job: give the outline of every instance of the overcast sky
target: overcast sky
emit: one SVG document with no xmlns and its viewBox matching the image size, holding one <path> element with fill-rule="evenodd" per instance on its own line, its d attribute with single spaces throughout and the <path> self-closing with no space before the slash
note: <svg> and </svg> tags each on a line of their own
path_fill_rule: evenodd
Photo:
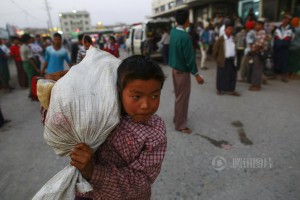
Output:
<svg viewBox="0 0 300 200">
<path fill-rule="evenodd" d="M 99 20 L 105 25 L 113 25 L 120 22 L 131 23 L 141 22 L 145 20 L 145 16 L 151 16 L 151 6 L 152 0 L 48 0 L 53 26 L 59 27 L 59 18 L 58 14 L 61 12 L 71 12 L 73 9 L 78 10 L 87 10 L 90 14 L 92 25 L 96 25 Z M 48 16 L 46 11 L 45 0 L 1 0 L 0 19 L 0 27 L 5 27 L 7 23 L 17 26 L 21 28 L 28 27 L 47 27 Z"/>
</svg>

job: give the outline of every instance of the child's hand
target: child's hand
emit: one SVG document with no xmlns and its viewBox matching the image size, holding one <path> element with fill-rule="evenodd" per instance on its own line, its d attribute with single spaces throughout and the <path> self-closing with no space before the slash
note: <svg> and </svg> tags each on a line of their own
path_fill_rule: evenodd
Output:
<svg viewBox="0 0 300 200">
<path fill-rule="evenodd" d="M 70 164 L 80 170 L 81 173 L 84 178 L 88 180 L 92 177 L 93 169 L 93 152 L 91 148 L 87 145 L 83 143 L 80 143 L 75 146 L 75 147 L 70 153 L 71 160 L 72 160 Z"/>
</svg>

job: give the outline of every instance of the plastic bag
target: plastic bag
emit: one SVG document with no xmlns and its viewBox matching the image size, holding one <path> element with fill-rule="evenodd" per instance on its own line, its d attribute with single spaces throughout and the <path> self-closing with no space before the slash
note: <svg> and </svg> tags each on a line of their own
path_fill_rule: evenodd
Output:
<svg viewBox="0 0 300 200">
<path fill-rule="evenodd" d="M 54 149 L 55 153 L 62 156 L 67 154 L 73 149 L 76 144 L 83 142 L 90 146 L 95 151 L 103 143 L 108 135 L 119 122 L 120 112 L 116 85 L 117 77 L 117 69 L 120 63 L 120 60 L 106 52 L 90 47 L 84 59 L 79 64 L 72 67 L 67 74 L 55 83 L 51 93 L 51 103 L 46 117 L 44 135 L 46 142 Z M 35 200 L 57 200 L 74 199 L 76 192 L 84 193 L 92 190 L 91 185 L 84 179 L 79 171 L 74 167 L 69 165 L 49 180 L 33 198 Z"/>
<path fill-rule="evenodd" d="M 50 102 L 51 92 L 52 89 L 55 83 L 55 81 L 46 79 L 39 79 L 37 83 L 37 94 L 39 101 L 41 104 L 41 106 L 47 110 L 48 110 Z"/>
</svg>

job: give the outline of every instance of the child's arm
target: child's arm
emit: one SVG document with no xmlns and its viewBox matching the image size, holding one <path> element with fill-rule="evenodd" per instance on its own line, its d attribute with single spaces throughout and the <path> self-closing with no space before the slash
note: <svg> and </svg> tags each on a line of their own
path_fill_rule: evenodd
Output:
<svg viewBox="0 0 300 200">
<path fill-rule="evenodd" d="M 87 156 L 79 162 L 83 163 L 76 165 L 75 163 L 71 163 L 80 170 L 79 166 L 85 171 L 81 171 L 84 177 L 88 179 L 93 186 L 93 197 L 101 197 L 105 199 L 121 199 L 131 194 L 140 194 L 147 191 L 160 173 L 161 166 L 166 150 L 167 142 L 166 138 L 156 144 L 150 143 L 149 146 L 146 142 L 145 147 L 138 158 L 127 166 L 122 168 L 118 168 L 114 166 L 93 165 L 93 167 L 89 167 L 90 160 L 86 159 L 88 157 L 92 160 L 92 156 Z M 85 169 L 89 169 L 93 169 L 92 170 L 92 176 L 89 176 L 91 172 L 86 172 Z M 72 160 L 74 160 L 75 156 L 71 155 Z M 77 156 L 76 159 L 80 159 Z"/>
<path fill-rule="evenodd" d="M 146 143 L 145 147 L 138 158 L 133 162 L 126 167 L 122 168 L 118 168 L 114 166 L 107 166 L 95 165 L 93 175 L 90 182 L 93 186 L 94 190 L 94 196 L 100 196 L 101 194 L 104 199 L 121 199 L 128 196 L 140 194 L 146 192 L 147 189 L 151 188 L 151 186 L 159 174 L 164 156 L 166 151 L 166 138 L 162 143 L 148 145 Z"/>
</svg>

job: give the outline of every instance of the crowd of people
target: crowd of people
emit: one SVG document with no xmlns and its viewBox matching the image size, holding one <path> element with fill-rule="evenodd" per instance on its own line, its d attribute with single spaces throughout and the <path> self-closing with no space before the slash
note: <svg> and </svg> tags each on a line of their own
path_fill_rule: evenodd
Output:
<svg viewBox="0 0 300 200">
<path fill-rule="evenodd" d="M 236 15 L 230 16 L 218 15 L 213 19 L 209 20 L 205 20 L 196 24 L 190 23 L 185 29 L 189 35 L 192 42 L 192 48 L 195 55 L 200 51 L 201 58 L 196 63 L 199 70 L 208 70 L 207 60 L 211 56 L 217 63 L 217 91 L 218 95 L 227 94 L 238 96 L 240 95 L 235 90 L 236 82 L 244 82 L 249 83 L 249 91 L 260 91 L 263 84 L 267 84 L 267 80 L 280 78 L 283 82 L 288 82 L 289 79 L 300 79 L 300 30 L 299 17 L 294 17 L 287 11 L 280 17 L 282 22 L 269 22 L 264 18 L 257 18 L 251 8 L 245 20 L 243 20 Z M 165 27 L 159 37 L 151 32 L 149 32 L 145 41 L 142 53 L 149 56 L 155 48 L 160 49 L 164 60 L 164 64 L 170 64 L 169 58 L 171 49 L 170 45 L 170 31 Z M 232 67 L 228 67 L 228 57 L 230 57 Z M 155 38 L 160 38 L 160 40 L 155 40 Z M 225 44 L 221 41 L 225 39 Z M 230 41 L 229 46 L 226 41 Z"/>
<path fill-rule="evenodd" d="M 70 48 L 63 41 L 61 34 L 55 33 L 51 39 L 51 37 L 43 38 L 39 35 L 34 36 L 28 34 L 24 34 L 21 36 L 15 36 L 11 37 L 10 41 L 5 44 L 0 38 L 0 88 L 6 92 L 11 92 L 15 88 L 10 85 L 10 74 L 8 64 L 9 59 L 14 60 L 17 71 L 18 83 L 21 89 L 31 88 L 31 81 L 33 76 L 43 76 L 47 73 L 48 74 L 64 70 L 64 60 L 68 65 L 69 67 L 79 63 L 84 57 L 87 50 L 92 45 L 100 48 L 97 42 L 93 42 L 91 36 L 80 34 L 78 37 L 78 42 L 72 44 Z M 104 42 L 101 49 L 106 51 L 119 58 L 119 42 L 117 42 L 114 36 L 109 36 L 107 42 Z M 28 97 L 32 97 L 30 93 Z"/>
<path fill-rule="evenodd" d="M 56 33 L 51 37 L 46 37 L 43 38 L 39 35 L 24 34 L 21 36 L 12 36 L 5 45 L 2 39 L 0 39 L 0 90 L 3 90 L 6 94 L 12 92 L 15 88 L 10 83 L 11 75 L 10 77 L 9 62 L 10 59 L 14 61 L 16 67 L 18 84 L 21 89 L 29 89 L 28 97 L 33 100 L 37 100 L 37 96 L 33 91 L 32 86 L 39 78 L 43 78 L 46 74 L 50 74 L 62 71 L 65 69 L 65 61 L 69 67 L 70 67 L 81 62 L 90 46 L 95 46 L 101 48 L 97 44 L 93 42 L 91 36 L 80 34 L 78 37 L 78 42 L 74 43 L 71 48 L 63 42 L 62 34 Z M 108 52 L 116 57 L 119 57 L 119 45 L 114 36 L 109 36 L 108 40 L 104 42 L 104 43 L 101 49 Z M 0 125 L 6 123 L 11 121 L 4 119 L 0 109 Z M 71 57 L 70 59 L 69 53 Z"/>
<path fill-rule="evenodd" d="M 195 29 L 190 25 L 189 31 L 193 44 L 199 44 L 196 48 L 201 49 L 201 59 L 199 69 L 205 70 L 208 69 L 206 65 L 207 56 L 211 54 L 213 58 L 217 63 L 217 94 L 232 94 L 239 97 L 239 95 L 235 90 L 236 81 L 245 82 L 250 84 L 249 91 L 261 91 L 261 84 L 267 84 L 267 79 L 275 79 L 279 76 L 283 82 L 288 82 L 289 79 L 299 79 L 300 65 L 300 26 L 298 17 L 293 17 L 287 12 L 281 16 L 281 23 L 267 23 L 266 18 L 256 18 L 251 8 L 244 24 L 240 18 L 235 15 L 231 18 L 220 15 L 213 20 L 208 22 L 201 23 L 197 30 L 197 35 L 200 37 L 195 37 Z M 229 60 L 230 58 L 232 67 L 228 67 Z"/>
</svg>

